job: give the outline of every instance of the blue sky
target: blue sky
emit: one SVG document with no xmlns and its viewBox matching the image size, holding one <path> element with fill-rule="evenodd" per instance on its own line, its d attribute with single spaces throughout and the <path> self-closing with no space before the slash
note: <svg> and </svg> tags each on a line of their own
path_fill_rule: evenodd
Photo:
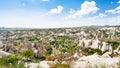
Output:
<svg viewBox="0 0 120 68">
<path fill-rule="evenodd" d="M 73 27 L 95 25 L 120 25 L 120 0 L 0 0 L 0 27 L 20 27 L 37 28 L 48 28 L 65 27 Z"/>
</svg>

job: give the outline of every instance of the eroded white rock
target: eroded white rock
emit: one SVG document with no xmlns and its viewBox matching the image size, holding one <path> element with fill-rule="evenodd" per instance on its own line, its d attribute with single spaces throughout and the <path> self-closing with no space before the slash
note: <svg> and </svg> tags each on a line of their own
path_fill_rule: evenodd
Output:
<svg viewBox="0 0 120 68">
<path fill-rule="evenodd" d="M 88 56 L 81 57 L 78 61 L 77 61 L 73 63 L 74 64 L 70 66 L 73 68 L 119 68 L 120 61 L 120 57 L 110 58 L 105 58 L 100 56 L 96 54 Z"/>
<path fill-rule="evenodd" d="M 10 55 L 12 55 L 12 54 L 4 51 L 0 51 L 0 58 L 2 58 L 6 57 Z"/>
<path fill-rule="evenodd" d="M 25 67 L 28 68 L 39 68 L 39 63 L 31 63 L 27 64 L 26 62 Z"/>
<path fill-rule="evenodd" d="M 39 68 L 50 68 L 49 63 L 48 65 L 48 61 L 41 61 L 39 64 Z"/>
</svg>

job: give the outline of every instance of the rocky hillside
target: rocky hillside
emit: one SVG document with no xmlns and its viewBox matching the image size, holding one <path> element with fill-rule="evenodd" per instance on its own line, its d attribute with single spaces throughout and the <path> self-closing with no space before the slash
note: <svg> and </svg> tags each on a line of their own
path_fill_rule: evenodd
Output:
<svg viewBox="0 0 120 68">
<path fill-rule="evenodd" d="M 27 29 L 21 30 L 0 30 L 0 68 L 44 68 L 120 68 L 120 27 L 82 27 L 78 28 L 68 28 L 48 29 Z"/>
</svg>

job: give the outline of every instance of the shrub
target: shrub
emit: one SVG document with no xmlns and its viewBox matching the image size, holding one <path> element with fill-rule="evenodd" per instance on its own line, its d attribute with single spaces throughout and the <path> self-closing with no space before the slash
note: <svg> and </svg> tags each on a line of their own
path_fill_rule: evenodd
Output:
<svg viewBox="0 0 120 68">
<path fill-rule="evenodd" d="M 32 36 L 33 37 L 28 37 L 28 40 L 32 42 L 36 40 L 40 40 L 36 37 Z"/>
<path fill-rule="evenodd" d="M 67 52 L 71 54 L 75 53 L 76 49 L 75 47 L 69 47 L 67 51 L 69 51 Z"/>
<path fill-rule="evenodd" d="M 47 51 L 46 55 L 49 56 L 52 54 L 52 48 L 48 48 Z"/>
<path fill-rule="evenodd" d="M 114 42 L 112 47 L 113 49 L 114 50 L 118 48 L 119 44 L 120 43 Z"/>
<path fill-rule="evenodd" d="M 117 32 L 117 36 L 120 37 L 120 32 Z"/>
<path fill-rule="evenodd" d="M 16 39 L 18 40 L 24 40 L 24 38 L 23 37 L 19 37 L 19 38 Z"/>
<path fill-rule="evenodd" d="M 41 60 L 36 58 L 35 59 L 33 52 L 31 50 L 27 50 L 27 51 L 22 52 L 24 53 L 19 54 L 11 55 L 5 58 L 0 58 L 0 68 L 24 68 L 24 62 L 27 62 L 25 61 L 27 60 L 22 57 L 29 58 L 33 61 L 35 62 L 39 62 Z"/>
<path fill-rule="evenodd" d="M 14 55 L 12 56 L 8 56 L 10 57 L 6 58 L 6 63 L 16 64 L 16 63 L 21 59 Z"/>
<path fill-rule="evenodd" d="M 104 37 L 107 38 L 108 36 L 109 35 L 105 32 L 107 31 L 103 31 Z"/>
<path fill-rule="evenodd" d="M 91 49 L 88 51 L 88 55 L 92 55 L 92 54 L 96 53 L 100 55 L 102 55 L 102 51 L 98 49 Z"/>
<path fill-rule="evenodd" d="M 52 68 L 70 68 L 69 65 L 65 64 L 57 64 Z"/>
<path fill-rule="evenodd" d="M 64 53 L 67 52 L 67 49 L 63 48 L 65 49 L 62 49 L 63 54 Z"/>
<path fill-rule="evenodd" d="M 32 51 L 30 50 L 26 50 L 28 51 L 24 51 L 22 54 L 22 56 L 28 58 L 33 59 L 34 57 L 34 55 Z"/>
<path fill-rule="evenodd" d="M 0 61 L 0 68 L 24 68 L 24 63 L 19 63 L 18 65 L 19 60 L 20 61 L 22 62 L 22 58 L 17 54 L 16 55 L 12 55 L 5 58 L 1 58 Z"/>
</svg>

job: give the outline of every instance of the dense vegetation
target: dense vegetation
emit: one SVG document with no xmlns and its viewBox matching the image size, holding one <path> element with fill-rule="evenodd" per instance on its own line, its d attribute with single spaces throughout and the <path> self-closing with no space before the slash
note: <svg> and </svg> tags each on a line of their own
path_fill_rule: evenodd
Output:
<svg viewBox="0 0 120 68">
<path fill-rule="evenodd" d="M 67 52 L 68 53 L 73 54 L 76 50 L 76 48 L 77 44 L 73 41 L 75 41 L 75 37 L 71 38 L 73 37 L 65 36 L 59 36 L 54 40 L 50 41 L 51 46 L 52 45 L 57 49 L 63 53 Z"/>
<path fill-rule="evenodd" d="M 0 58 L 0 68 L 25 68 L 24 65 L 25 62 L 31 62 L 31 61 L 35 62 L 39 62 L 41 60 L 36 58 L 35 58 L 32 51 L 30 50 L 26 50 L 28 51 L 24 51 L 23 53 L 11 55 L 7 57 L 3 58 Z"/>
</svg>

